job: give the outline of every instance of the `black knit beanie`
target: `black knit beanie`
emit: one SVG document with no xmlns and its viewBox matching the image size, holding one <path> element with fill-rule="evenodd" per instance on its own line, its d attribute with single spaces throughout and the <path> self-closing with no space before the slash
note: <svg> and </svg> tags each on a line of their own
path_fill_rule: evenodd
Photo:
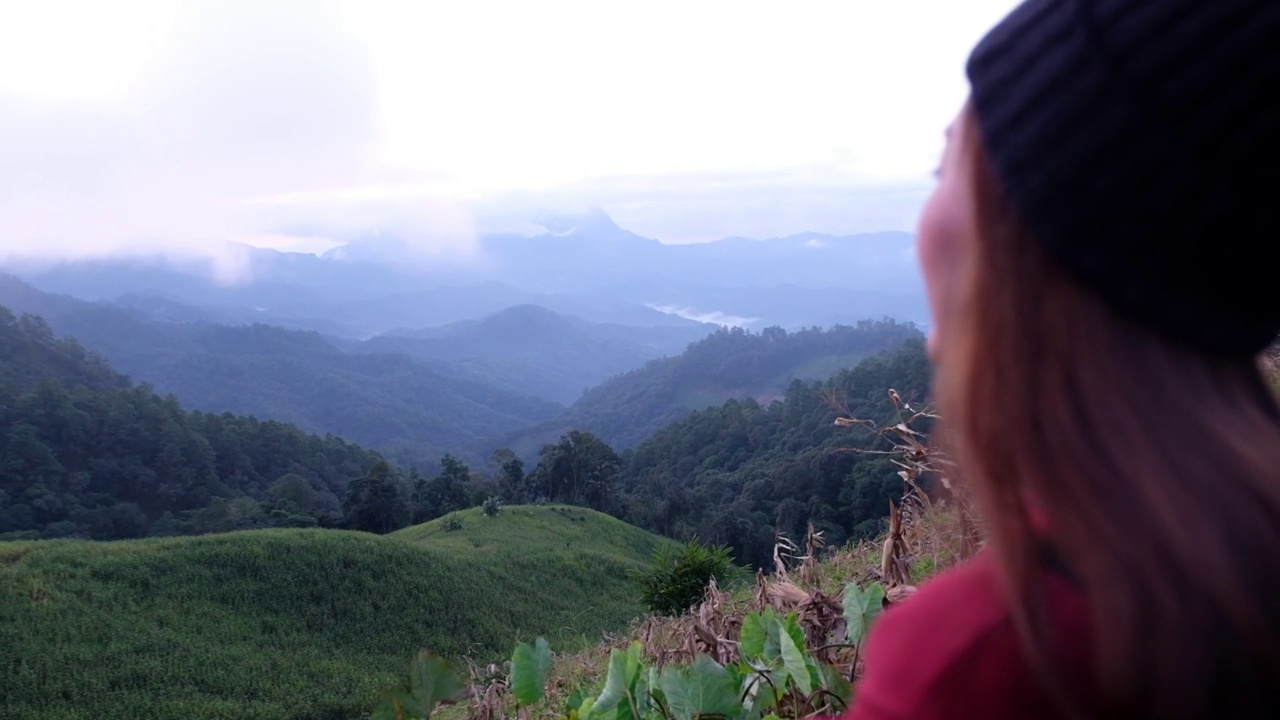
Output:
<svg viewBox="0 0 1280 720">
<path fill-rule="evenodd" d="M 985 147 L 1007 193 L 1028 226 L 1056 260 L 1120 314 L 1172 340 L 1221 356 L 1246 356 L 1262 350 L 1280 331 L 1280 54 L 1280 0 L 1027 0 L 988 34 L 975 49 L 967 66 L 974 108 Z"/>
</svg>

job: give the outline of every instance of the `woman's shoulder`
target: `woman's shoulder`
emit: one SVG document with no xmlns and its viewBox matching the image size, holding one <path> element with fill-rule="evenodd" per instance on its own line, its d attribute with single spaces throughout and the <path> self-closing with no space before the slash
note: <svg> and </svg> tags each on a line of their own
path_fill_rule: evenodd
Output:
<svg viewBox="0 0 1280 720">
<path fill-rule="evenodd" d="M 1025 659 L 1008 605 L 1003 598 L 996 568 L 990 557 L 984 554 L 925 583 L 910 599 L 886 610 L 869 636 L 865 657 L 865 673 L 858 687 L 850 719 L 972 717 L 976 713 L 986 718 L 1048 716 L 1047 697 Z M 1083 625 L 1083 600 L 1064 578 L 1051 578 L 1054 612 L 1064 614 L 1059 623 L 1062 627 L 1075 628 L 1075 638 L 1088 629 Z"/>
</svg>

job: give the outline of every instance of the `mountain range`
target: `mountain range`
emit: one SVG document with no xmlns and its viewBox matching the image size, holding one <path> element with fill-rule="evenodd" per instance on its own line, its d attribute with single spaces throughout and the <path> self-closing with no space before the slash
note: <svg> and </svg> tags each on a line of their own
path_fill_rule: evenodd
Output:
<svg viewBox="0 0 1280 720">
<path fill-rule="evenodd" d="M 750 399 L 766 406 L 787 396 L 795 384 L 825 379 L 845 369 L 854 367 L 868 357 L 924 338 L 915 325 L 887 319 L 825 329 L 812 328 L 791 333 L 774 326 L 756 334 L 739 328 L 723 329 L 690 345 L 683 353 L 651 361 L 638 368 L 593 387 L 564 412 L 540 424 L 501 439 L 499 444 L 527 457 L 571 429 L 589 431 L 619 450 L 631 448 L 656 432 L 698 410 L 719 405 L 731 399 Z"/>
<path fill-rule="evenodd" d="M 357 238 L 320 256 L 228 244 L 214 259 L 195 260 L 156 256 L 51 262 L 9 261 L 2 267 L 43 290 L 88 299 L 129 303 L 163 320 L 175 315 L 212 322 L 263 323 L 364 340 L 403 328 L 419 328 L 477 319 L 516 305 L 532 304 L 594 322 L 639 326 L 690 326 L 702 320 L 757 329 L 775 325 L 789 329 L 840 324 L 887 316 L 922 323 L 927 319 L 921 283 L 913 258 L 913 237 L 905 233 L 879 233 L 837 237 L 813 232 L 763 240 L 729 238 L 706 244 L 668 245 L 621 229 L 599 210 L 578 214 L 541 217 L 546 232 L 538 235 L 493 234 L 476 237 L 467 254 L 426 255 L 408 239 L 384 236 Z"/>
<path fill-rule="evenodd" d="M 587 389 L 653 359 L 681 353 L 688 344 L 709 334 L 712 325 L 629 326 L 589 322 L 534 305 L 517 305 L 478 320 L 461 321 L 444 326 L 388 333 L 361 343 L 357 348 L 362 353 L 397 353 L 436 362 L 458 377 L 478 380 L 513 393 L 528 394 L 568 405 L 578 399 Z"/>
<path fill-rule="evenodd" d="M 132 309 L 41 292 L 14 278 L 0 275 L 0 304 L 17 312 L 41 315 L 58 334 L 70 336 L 107 359 L 114 368 L 164 394 L 176 395 L 188 408 L 217 413 L 227 412 L 290 423 L 310 432 L 329 433 L 382 450 L 403 463 L 430 467 L 449 449 L 478 444 L 494 434 L 515 431 L 558 414 L 564 406 L 523 393 L 510 392 L 422 360 L 395 353 L 357 353 L 340 347 L 341 341 L 315 333 L 264 325 L 222 325 L 201 321 L 158 320 Z"/>
</svg>

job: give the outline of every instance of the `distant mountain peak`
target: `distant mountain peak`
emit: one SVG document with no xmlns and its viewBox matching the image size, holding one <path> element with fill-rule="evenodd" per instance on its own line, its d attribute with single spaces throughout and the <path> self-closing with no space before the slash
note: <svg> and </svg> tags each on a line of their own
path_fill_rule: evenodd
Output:
<svg viewBox="0 0 1280 720">
<path fill-rule="evenodd" d="M 585 234 L 595 236 L 603 236 L 628 233 L 618 226 L 610 216 L 598 207 L 592 207 L 578 212 L 566 213 L 543 212 L 534 219 L 550 233 L 556 235 Z"/>
<path fill-rule="evenodd" d="M 531 303 L 524 303 L 507 307 L 489 315 L 486 319 L 490 319 L 500 317 L 510 317 L 521 318 L 542 317 L 547 318 L 552 317 L 561 318 L 565 316 L 550 309 L 543 306 Z"/>
<path fill-rule="evenodd" d="M 585 321 L 556 312 L 544 306 L 533 304 L 521 304 L 506 308 L 466 325 L 476 329 L 482 328 L 489 332 L 544 333 L 571 333 L 574 337 L 584 332 L 583 326 L 588 325 Z"/>
</svg>

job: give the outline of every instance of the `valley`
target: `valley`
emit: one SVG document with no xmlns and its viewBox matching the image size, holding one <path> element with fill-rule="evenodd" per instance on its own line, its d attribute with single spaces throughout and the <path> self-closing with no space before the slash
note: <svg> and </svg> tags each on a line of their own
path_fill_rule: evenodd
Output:
<svg viewBox="0 0 1280 720">
<path fill-rule="evenodd" d="M 901 484 L 890 461 L 849 450 L 877 448 L 877 437 L 835 426 L 841 414 L 883 421 L 894 414 L 887 392 L 926 398 L 929 374 L 919 327 L 878 308 L 906 309 L 889 288 L 788 288 L 789 267 L 814 249 L 865 255 L 871 241 L 810 236 L 676 250 L 627 233 L 597 216 L 538 239 L 491 238 L 485 247 L 507 259 L 482 276 L 450 275 L 452 285 L 394 262 L 394 243 L 344 249 L 322 258 L 251 250 L 253 276 L 236 284 L 210 280 L 200 263 L 134 259 L 0 267 L 0 476 L 0 623 L 6 632 L 0 684 L 22 690 L 6 696 L 0 716 L 24 717 L 52 705 L 68 718 L 361 718 L 422 646 L 458 662 L 500 660 L 515 642 L 545 636 L 561 649 L 587 648 L 646 613 L 632 572 L 650 565 L 656 550 L 698 537 L 726 548 L 741 577 L 771 565 L 775 539 L 815 526 L 836 546 L 876 536 Z M 876 282 L 897 287 L 895 238 L 862 260 L 884 264 Z M 702 323 L 682 316 L 734 317 L 733 324 Z M 617 266 L 630 274 L 602 283 L 603 268 Z M 547 256 L 527 256 L 525 242 L 538 242 Z"/>
</svg>

